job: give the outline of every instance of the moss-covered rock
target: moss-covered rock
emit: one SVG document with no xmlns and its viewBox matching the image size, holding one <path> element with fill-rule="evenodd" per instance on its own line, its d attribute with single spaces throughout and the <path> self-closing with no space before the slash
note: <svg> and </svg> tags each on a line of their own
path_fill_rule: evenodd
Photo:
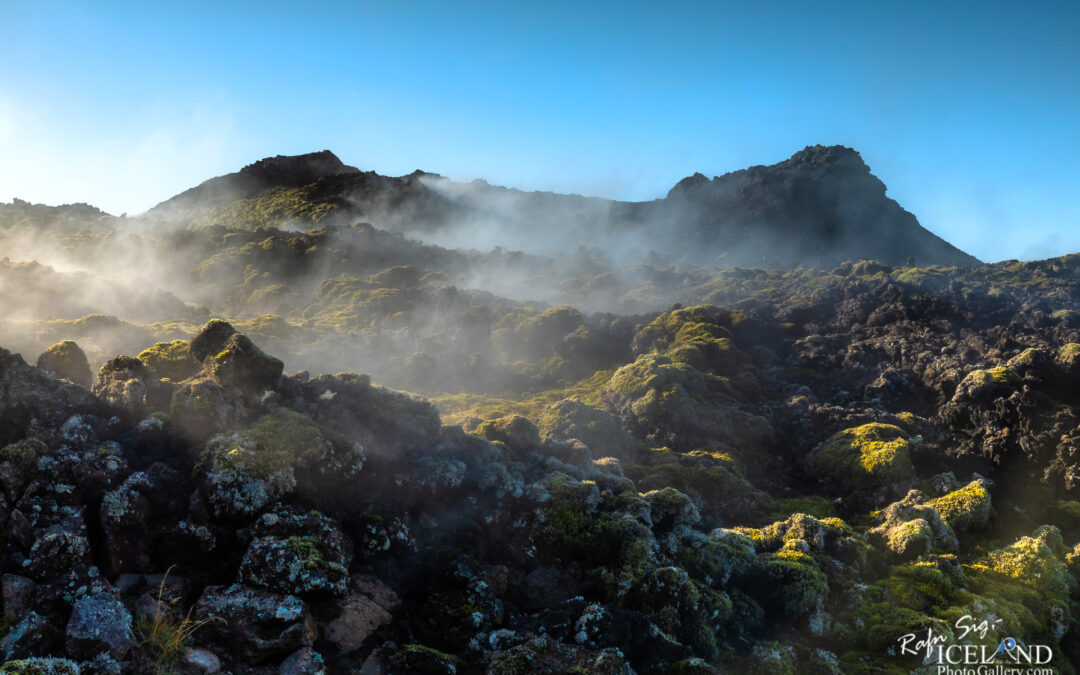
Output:
<svg viewBox="0 0 1080 675">
<path fill-rule="evenodd" d="M 964 487 L 927 502 L 927 506 L 938 512 L 944 522 L 957 532 L 965 532 L 985 528 L 992 514 L 991 499 L 987 482 L 982 479 L 976 479 Z"/>
<path fill-rule="evenodd" d="M 772 501 L 766 493 L 754 487 L 742 474 L 734 458 L 724 453 L 701 451 L 679 453 L 664 449 L 648 451 L 643 457 L 641 463 L 624 468 L 627 474 L 642 491 L 660 490 L 666 487 L 673 488 L 691 497 L 708 524 L 718 524 L 732 518 L 740 519 L 771 509 Z"/>
<path fill-rule="evenodd" d="M 42 441 L 35 438 L 28 438 L 7 445 L 0 449 L 0 462 L 9 462 L 21 470 L 30 470 L 36 467 L 39 458 L 48 454 L 50 448 Z"/>
<path fill-rule="evenodd" d="M 608 412 L 582 402 L 566 399 L 553 404 L 547 408 L 539 419 L 539 430 L 545 438 L 564 439 L 576 438 L 586 444 L 595 457 L 611 457 L 627 460 L 636 460 L 642 451 L 642 443 L 623 430 L 618 418 Z"/>
<path fill-rule="evenodd" d="M 928 522 L 920 517 L 916 519 L 896 524 L 885 531 L 886 547 L 901 560 L 908 560 L 916 558 L 929 552 L 934 540 L 934 533 Z"/>
<path fill-rule="evenodd" d="M 106 362 L 99 370 L 97 383 L 93 385 L 92 392 L 100 398 L 114 405 L 126 407 L 136 411 L 144 411 L 147 401 L 149 375 L 144 364 L 136 358 L 128 356 L 118 356 Z"/>
<path fill-rule="evenodd" d="M 170 415 L 177 425 L 193 436 L 202 439 L 234 427 L 245 419 L 247 412 L 239 395 L 235 391 L 227 389 L 211 378 L 198 378 L 184 382 L 176 388 L 171 397 L 169 409 Z"/>
<path fill-rule="evenodd" d="M 278 383 L 282 374 L 284 365 L 282 361 L 263 352 L 245 335 L 235 333 L 228 338 L 219 352 L 203 360 L 203 369 L 217 381 L 226 386 L 232 386 L 248 394 L 257 395 L 272 387 Z"/>
<path fill-rule="evenodd" d="M 264 514 L 257 520 L 253 529 L 254 537 L 242 559 L 238 576 L 240 582 L 276 592 L 304 596 L 315 594 L 330 594 L 343 597 L 348 591 L 348 568 L 352 558 L 352 544 L 333 520 L 315 511 L 305 513 L 297 509 L 280 508 L 272 512 Z"/>
<path fill-rule="evenodd" d="M 51 346 L 37 358 L 37 366 L 58 376 L 69 380 L 81 386 L 89 388 L 91 384 L 91 373 L 87 359 L 81 348 L 74 341 L 66 340 Z"/>
<path fill-rule="evenodd" d="M 427 646 L 419 644 L 408 644 L 394 650 L 388 654 L 384 653 L 384 659 L 393 672 L 414 673 L 421 675 L 455 675 L 458 671 L 460 664 L 459 660 L 454 656 Z"/>
<path fill-rule="evenodd" d="M 735 392 L 727 378 L 702 372 L 689 364 L 675 361 L 667 356 L 651 352 L 640 356 L 633 362 L 617 370 L 609 381 L 602 395 L 605 406 L 619 417 L 630 432 L 657 445 L 666 445 L 679 449 L 691 449 L 715 443 L 761 451 L 773 441 L 772 429 L 767 420 L 740 410 L 735 406 Z"/>
<path fill-rule="evenodd" d="M 1056 528 L 1044 526 L 1035 532 L 1033 536 L 1022 537 L 1007 547 L 993 551 L 987 556 L 987 566 L 995 574 L 1021 582 L 1043 592 L 1060 596 L 1067 596 L 1069 592 L 1077 586 L 1076 580 L 1069 574 L 1064 559 L 1064 547 L 1061 541 L 1060 532 Z"/>
<path fill-rule="evenodd" d="M 1059 348 L 1057 355 L 1057 361 L 1063 368 L 1068 373 L 1073 375 L 1080 372 L 1080 343 L 1068 343 Z"/>
<path fill-rule="evenodd" d="M 763 557 L 771 596 L 786 620 L 792 620 L 815 611 L 823 606 L 829 591 L 828 579 L 810 556 L 797 554 L 789 549 Z"/>
<path fill-rule="evenodd" d="M 1016 372 L 1004 365 L 987 369 L 977 369 L 967 374 L 957 387 L 953 397 L 953 402 L 965 402 L 969 401 L 984 404 L 1002 395 L 1007 395 L 1021 386 L 1022 380 Z"/>
<path fill-rule="evenodd" d="M 924 546 L 946 551 L 954 551 L 958 546 L 957 534 L 948 524 L 936 508 L 930 504 L 929 498 L 919 490 L 912 490 L 901 500 L 890 504 L 876 515 L 877 526 L 870 530 L 869 534 L 878 540 L 897 557 L 906 560 L 927 552 Z M 928 533 L 929 541 L 923 541 Z"/>
<path fill-rule="evenodd" d="M 335 453 L 332 444 L 309 417 L 286 409 L 280 409 L 262 418 L 243 431 L 216 436 L 208 442 L 197 467 L 198 476 L 206 497 L 217 516 L 227 518 L 253 514 L 295 489 L 298 470 L 310 470 L 337 477 L 353 475 L 363 466 L 362 448 L 352 447 L 343 453 Z"/>
<path fill-rule="evenodd" d="M 633 337 L 632 348 L 636 354 L 655 352 L 667 355 L 674 362 L 687 364 L 704 371 L 730 376 L 740 372 L 747 360 L 744 354 L 736 347 L 730 330 L 719 322 L 720 310 L 715 307 L 703 305 L 663 313 L 643 328 Z"/>
<path fill-rule="evenodd" d="M 838 480 L 869 490 L 910 483 L 915 475 L 910 456 L 910 443 L 904 431 L 896 426 L 879 423 L 870 423 L 840 431 L 830 437 L 812 457 L 811 468 L 814 474 L 820 477 Z"/>
<path fill-rule="evenodd" d="M 180 339 L 169 342 L 158 342 L 151 347 L 139 353 L 137 357 L 146 367 L 149 373 L 154 377 L 161 379 L 167 378 L 175 382 L 187 379 L 199 372 L 200 365 L 193 355 L 190 349 L 190 341 Z"/>
<path fill-rule="evenodd" d="M 686 495 L 671 487 L 666 487 L 659 490 L 652 490 L 644 494 L 643 498 L 650 505 L 654 528 L 665 531 L 681 525 L 692 525 L 700 521 L 701 517 L 693 501 Z"/>
<path fill-rule="evenodd" d="M 618 507 L 625 506 L 618 498 L 603 499 L 596 485 L 591 482 L 581 482 L 557 473 L 545 483 L 550 497 L 542 504 L 540 521 L 536 539 L 550 555 L 564 561 L 579 560 L 588 563 L 588 576 L 601 587 L 607 597 L 614 599 L 624 595 L 653 567 L 655 541 L 651 531 L 634 512 Z"/>
<path fill-rule="evenodd" d="M 80 670 L 77 663 L 67 659 L 47 657 L 33 657 L 25 659 L 8 661 L 0 665 L 0 673 L 7 675 L 80 675 Z"/>
<path fill-rule="evenodd" d="M 542 445 L 538 429 L 530 420 L 519 415 L 513 415 L 483 422 L 473 432 L 493 442 L 501 442 L 514 451 L 522 452 L 539 450 Z"/>
</svg>

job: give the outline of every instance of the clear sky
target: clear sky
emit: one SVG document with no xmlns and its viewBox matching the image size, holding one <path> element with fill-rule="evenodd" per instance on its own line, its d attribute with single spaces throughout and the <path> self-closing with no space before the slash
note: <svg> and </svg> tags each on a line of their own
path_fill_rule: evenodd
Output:
<svg viewBox="0 0 1080 675">
<path fill-rule="evenodd" d="M 141 211 L 213 175 L 227 173 L 264 156 L 331 149 L 347 163 L 395 176 L 420 168 L 461 179 L 484 178 L 492 183 L 635 200 L 661 197 L 677 180 L 696 171 L 710 175 L 781 160 L 810 143 L 855 146 L 897 200 L 931 230 L 984 260 L 1043 257 L 1080 250 L 1080 10 L 1076 2 L 846 2 L 560 3 L 286 2 L 140 3 L 0 0 L 0 201 L 16 197 L 44 203 L 89 202 L 114 213 Z"/>
</svg>

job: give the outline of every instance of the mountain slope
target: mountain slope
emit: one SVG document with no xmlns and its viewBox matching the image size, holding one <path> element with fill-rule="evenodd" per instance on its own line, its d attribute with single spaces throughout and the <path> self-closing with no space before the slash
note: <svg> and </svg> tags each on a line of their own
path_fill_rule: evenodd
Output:
<svg viewBox="0 0 1080 675">
<path fill-rule="evenodd" d="M 363 220 L 382 228 L 407 233 L 445 246 L 483 249 L 495 246 L 551 255 L 583 246 L 603 250 L 623 263 L 643 260 L 649 253 L 658 253 L 666 259 L 713 266 L 789 267 L 794 266 L 832 267 L 845 260 L 869 258 L 896 265 L 913 258 L 921 265 L 971 265 L 980 262 L 922 227 L 914 216 L 886 195 L 886 188 L 854 150 L 840 146 L 812 146 L 775 165 L 753 167 L 708 179 L 699 173 L 682 180 L 662 199 L 636 203 L 497 187 L 482 181 L 462 183 L 419 171 L 403 177 L 389 177 L 349 167 L 328 151 L 306 155 L 265 159 L 234 174 L 212 179 L 157 206 L 144 217 L 202 226 L 218 224 L 233 228 L 280 227 L 304 228 L 317 223 L 342 224 Z"/>
<path fill-rule="evenodd" d="M 915 217 L 886 195 L 886 186 L 870 170 L 856 151 L 840 146 L 812 146 L 775 165 L 753 167 L 707 180 L 700 173 L 679 182 L 658 207 L 661 217 L 671 221 L 689 246 L 720 250 L 729 242 L 731 252 L 759 259 L 765 268 L 793 262 L 825 267 L 843 260 L 872 259 L 889 264 L 902 264 L 910 257 L 923 264 L 970 265 L 980 262 L 923 228 Z"/>
</svg>

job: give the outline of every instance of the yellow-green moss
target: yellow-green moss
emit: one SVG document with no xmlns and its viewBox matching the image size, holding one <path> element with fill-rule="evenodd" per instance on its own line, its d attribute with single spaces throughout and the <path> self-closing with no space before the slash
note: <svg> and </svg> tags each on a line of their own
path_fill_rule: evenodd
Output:
<svg viewBox="0 0 1080 675">
<path fill-rule="evenodd" d="M 541 440 L 536 425 L 524 417 L 516 415 L 488 420 L 481 423 L 474 433 L 489 440 L 501 442 L 516 450 L 535 450 L 541 446 Z"/>
<path fill-rule="evenodd" d="M 927 505 L 935 509 L 945 522 L 957 532 L 963 532 L 984 527 L 989 519 L 992 507 L 990 494 L 983 480 L 975 480 L 964 487 L 932 500 Z"/>
<path fill-rule="evenodd" d="M 86 356 L 82 350 L 74 341 L 66 340 L 51 346 L 37 358 L 37 366 L 78 384 L 89 387 L 91 380 L 91 373 Z"/>
<path fill-rule="evenodd" d="M 40 440 L 31 438 L 18 441 L 3 447 L 0 451 L 0 461 L 9 461 L 24 467 L 29 467 L 35 465 L 39 457 L 43 456 L 49 452 L 48 446 Z"/>
<path fill-rule="evenodd" d="M 1061 347 L 1058 353 L 1059 359 L 1062 361 L 1070 361 L 1080 355 L 1080 343 L 1067 343 Z"/>
<path fill-rule="evenodd" d="M 290 410 L 280 409 L 262 418 L 241 434 L 244 440 L 251 442 L 244 447 L 254 446 L 254 451 L 238 447 L 226 452 L 222 459 L 226 463 L 242 464 L 249 474 L 257 478 L 265 478 L 281 470 L 300 464 L 316 461 L 327 454 L 331 448 L 316 424 L 304 415 Z"/>
<path fill-rule="evenodd" d="M 988 369 L 981 369 L 970 372 L 964 379 L 963 384 L 970 388 L 977 388 L 987 386 L 992 384 L 997 385 L 1003 385 L 1018 386 L 1022 383 L 1022 379 L 1010 368 L 1003 366 L 1000 366 Z"/>
<path fill-rule="evenodd" d="M 194 375 L 199 369 L 199 365 L 190 351 L 190 341 L 179 339 L 169 342 L 159 342 L 138 354 L 137 358 L 144 364 L 152 375 L 162 379 L 167 378 L 175 382 L 186 379 Z"/>
<path fill-rule="evenodd" d="M 873 488 L 910 480 L 915 476 L 909 453 L 910 447 L 903 430 L 896 426 L 879 423 L 870 423 L 838 432 L 828 439 L 814 457 L 814 470 L 817 475 L 849 480 L 862 487 Z"/>
</svg>

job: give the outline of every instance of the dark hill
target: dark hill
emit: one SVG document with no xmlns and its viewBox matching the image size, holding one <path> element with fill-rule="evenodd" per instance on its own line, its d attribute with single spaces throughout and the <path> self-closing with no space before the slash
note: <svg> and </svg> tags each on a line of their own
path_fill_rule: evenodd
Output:
<svg viewBox="0 0 1080 675">
<path fill-rule="evenodd" d="M 915 216 L 886 196 L 886 185 L 872 173 L 857 151 L 841 146 L 817 146 L 810 146 L 776 165 L 751 167 L 708 180 L 700 174 L 681 180 L 656 209 L 694 250 L 724 251 L 726 241 L 731 251 L 752 259 L 759 256 L 762 266 L 781 266 L 797 262 L 816 266 L 833 264 L 846 259 L 870 258 L 891 264 L 903 264 L 910 256 L 920 263 L 966 265 L 980 262 L 922 227 Z"/>
<path fill-rule="evenodd" d="M 479 180 L 464 184 L 420 171 L 401 177 L 388 177 L 347 166 L 329 151 L 302 156 L 266 158 L 233 174 L 212 179 L 157 206 L 148 217 L 167 216 L 197 226 L 216 224 L 247 229 L 270 226 L 294 227 L 329 219 L 326 224 L 364 220 L 383 228 L 407 233 L 447 246 L 484 249 L 496 246 L 550 255 L 583 246 L 600 250 L 626 263 L 655 252 L 670 260 L 709 265 L 769 267 L 831 267 L 845 260 L 872 258 L 888 264 L 903 264 L 913 257 L 918 264 L 968 265 L 980 262 L 922 227 L 914 216 L 886 195 L 886 187 L 870 170 L 856 151 L 842 146 L 812 146 L 775 165 L 752 167 L 710 179 L 698 173 L 681 181 L 662 199 L 636 203 L 543 192 L 528 192 L 495 186 Z"/>
<path fill-rule="evenodd" d="M 210 179 L 157 205 L 149 212 L 160 214 L 218 205 L 252 197 L 263 191 L 277 187 L 294 187 L 309 184 L 326 177 L 359 172 L 357 168 L 346 165 L 328 149 L 318 152 L 293 156 L 277 156 L 263 159 L 246 166 L 237 172 Z"/>
</svg>

